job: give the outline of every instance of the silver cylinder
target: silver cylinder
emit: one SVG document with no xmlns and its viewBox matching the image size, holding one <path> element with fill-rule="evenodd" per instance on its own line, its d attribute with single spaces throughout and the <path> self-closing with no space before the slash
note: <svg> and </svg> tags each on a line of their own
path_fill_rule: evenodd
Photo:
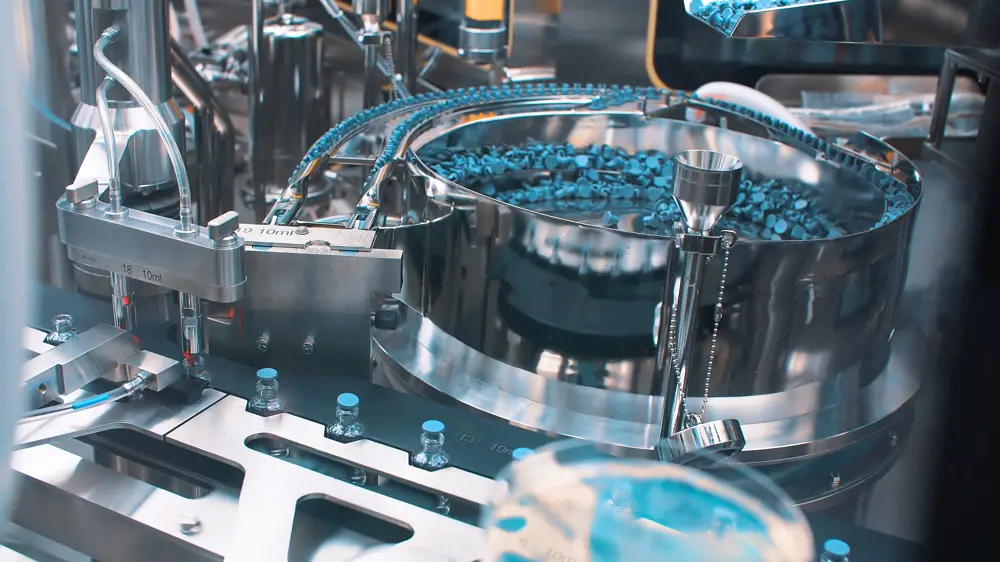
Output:
<svg viewBox="0 0 1000 562">
<path fill-rule="evenodd" d="M 286 185 L 288 179 L 302 156 L 329 125 L 329 91 L 322 71 L 323 29 L 321 25 L 301 17 L 286 14 L 264 21 L 259 63 L 260 82 L 259 104 L 254 116 L 255 145 L 254 188 L 254 201 L 273 201 Z"/>
<path fill-rule="evenodd" d="M 105 75 L 94 59 L 92 47 L 105 29 L 114 26 L 119 30 L 118 39 L 106 49 L 107 57 L 137 82 L 150 98 L 171 127 L 174 137 L 183 150 L 185 137 L 182 119 L 172 100 L 172 87 L 168 54 L 169 36 L 166 3 L 161 0 L 75 0 L 76 28 L 81 74 L 81 103 L 73 117 L 73 124 L 78 128 L 76 142 L 78 160 L 75 165 L 80 164 L 100 126 L 96 108 L 96 90 Z M 167 151 L 145 113 L 119 83 L 108 91 L 115 131 L 132 133 L 121 159 L 121 177 L 124 195 L 137 192 L 147 195 L 164 188 L 173 188 L 176 183 Z M 148 210 L 155 212 L 161 207 L 167 209 L 173 207 L 172 200 L 147 199 L 141 202 L 149 206 Z"/>
<path fill-rule="evenodd" d="M 136 81 L 156 104 L 169 101 L 172 93 L 168 55 L 169 41 L 168 18 L 168 4 L 162 0 L 75 0 L 76 26 L 81 74 L 81 99 L 85 104 L 96 105 L 95 92 L 105 73 L 98 67 L 90 50 L 104 29 L 114 25 L 118 27 L 120 33 L 117 41 L 107 49 L 108 56 L 112 60 Z M 129 94 L 119 84 L 109 92 L 109 101 L 131 101 Z"/>
</svg>

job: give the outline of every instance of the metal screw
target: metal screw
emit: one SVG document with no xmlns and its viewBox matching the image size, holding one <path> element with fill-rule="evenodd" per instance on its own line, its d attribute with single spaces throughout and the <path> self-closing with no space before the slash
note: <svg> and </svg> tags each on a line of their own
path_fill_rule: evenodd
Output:
<svg viewBox="0 0 1000 562">
<path fill-rule="evenodd" d="M 894 431 L 890 431 L 889 434 L 889 441 L 891 446 L 896 446 L 898 443 L 898 434 Z"/>
<path fill-rule="evenodd" d="M 838 488 L 841 483 L 841 478 L 839 474 L 840 473 L 833 472 L 835 473 L 831 473 L 831 487 L 834 488 Z"/>
<path fill-rule="evenodd" d="M 180 532 L 185 535 L 190 536 L 196 535 L 202 531 L 202 523 L 196 516 L 183 516 L 180 522 Z"/>
<path fill-rule="evenodd" d="M 266 334 L 261 336 L 256 339 L 256 345 L 259 352 L 264 353 L 268 351 L 269 345 L 269 338 Z"/>
<path fill-rule="evenodd" d="M 300 226 L 296 228 L 295 233 L 298 235 L 305 235 L 309 233 L 309 229 L 304 226 Z"/>
<path fill-rule="evenodd" d="M 313 336 L 309 336 L 303 341 L 302 348 L 302 352 L 307 355 L 313 354 L 315 347 L 315 340 Z"/>
</svg>

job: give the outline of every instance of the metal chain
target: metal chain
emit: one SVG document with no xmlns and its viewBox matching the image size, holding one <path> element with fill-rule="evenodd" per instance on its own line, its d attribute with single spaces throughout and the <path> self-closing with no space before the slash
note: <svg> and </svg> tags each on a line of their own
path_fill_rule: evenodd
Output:
<svg viewBox="0 0 1000 562">
<path fill-rule="evenodd" d="M 710 352 L 708 360 L 706 374 L 703 398 L 700 410 L 699 420 L 704 420 L 707 409 L 710 384 L 717 349 L 718 335 L 723 312 L 723 301 L 725 289 L 725 285 L 730 255 L 730 249 L 733 243 L 730 237 L 723 233 L 721 242 L 723 249 L 723 262 L 721 270 L 720 281 L 717 302 L 715 306 L 714 323 L 711 339 Z"/>
<path fill-rule="evenodd" d="M 389 87 L 389 101 L 391 102 L 401 98 L 396 87 L 396 75 L 393 54 L 393 37 L 391 33 L 387 33 L 385 37 L 384 44 L 386 52 L 386 65 L 388 73 Z"/>
</svg>

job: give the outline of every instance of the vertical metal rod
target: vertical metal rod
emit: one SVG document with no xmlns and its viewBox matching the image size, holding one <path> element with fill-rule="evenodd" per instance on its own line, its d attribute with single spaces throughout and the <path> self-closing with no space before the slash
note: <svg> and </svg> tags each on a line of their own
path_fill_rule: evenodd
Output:
<svg viewBox="0 0 1000 562">
<path fill-rule="evenodd" d="M 677 310 L 676 331 L 677 368 L 678 374 L 675 378 L 670 370 L 664 373 L 666 387 L 671 394 L 667 394 L 664 398 L 671 397 L 666 418 L 661 422 L 661 439 L 684 429 L 684 404 L 689 373 L 693 357 L 693 352 L 697 326 L 696 317 L 706 262 L 705 256 L 687 252 L 677 251 L 678 257 L 681 264 L 681 275 L 677 282 L 680 284 L 676 305 Z M 668 309 L 664 304 L 663 309 Z M 667 364 L 672 366 L 668 360 Z"/>
<path fill-rule="evenodd" d="M 946 53 L 944 62 L 937 86 L 931 122 L 928 135 L 928 143 L 938 149 L 945 134 L 952 95 L 955 85 L 958 68 Z"/>
<path fill-rule="evenodd" d="M 414 0 L 398 0 L 397 7 L 397 35 L 395 44 L 396 48 L 395 60 L 397 71 L 402 77 L 403 82 L 409 92 L 415 92 L 417 79 L 416 60 L 417 38 L 417 15 L 416 4 Z"/>
<path fill-rule="evenodd" d="M 381 104 L 381 75 L 378 70 L 378 45 L 370 44 L 364 45 L 364 92 L 363 96 L 365 109 L 371 108 Z"/>
<path fill-rule="evenodd" d="M 259 218 L 264 216 L 267 210 L 266 205 L 266 179 L 258 177 L 262 169 L 259 135 L 262 129 L 260 107 L 262 102 L 261 51 L 263 40 L 264 0 L 252 0 L 252 19 L 249 37 L 250 72 L 249 77 L 250 102 L 249 113 L 249 137 L 248 141 L 250 155 L 249 159 L 254 196 L 254 209 L 255 217 Z"/>
<path fill-rule="evenodd" d="M 203 316 L 200 298 L 184 293 L 179 293 L 179 301 L 181 336 L 182 353 L 189 366 L 193 366 L 198 364 L 200 356 L 203 352 Z"/>
</svg>

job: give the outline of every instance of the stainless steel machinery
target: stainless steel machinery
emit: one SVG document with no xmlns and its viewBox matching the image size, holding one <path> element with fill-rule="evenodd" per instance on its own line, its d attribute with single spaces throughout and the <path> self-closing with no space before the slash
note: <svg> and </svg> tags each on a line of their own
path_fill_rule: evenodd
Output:
<svg viewBox="0 0 1000 562">
<path fill-rule="evenodd" d="M 81 146 L 66 175 L 45 169 L 45 186 L 61 195 L 49 204 L 61 249 L 82 276 L 70 292 L 40 285 L 41 304 L 22 334 L 21 394 L 30 411 L 16 424 L 14 464 L 23 488 L 12 521 L 84 556 L 101 560 L 362 560 L 382 553 L 394 560 L 490 560 L 480 522 L 505 466 L 557 438 L 584 440 L 617 457 L 693 465 L 711 473 L 728 456 L 768 477 L 808 515 L 818 542 L 845 533 L 823 518 L 863 509 L 872 487 L 905 453 L 930 369 L 932 341 L 914 311 L 902 305 L 919 209 L 932 190 L 915 161 L 890 142 L 867 134 L 823 138 L 767 107 L 666 87 L 658 74 L 657 40 L 687 53 L 710 35 L 722 62 L 790 39 L 806 45 L 788 64 L 821 60 L 830 49 L 878 58 L 896 37 L 889 32 L 905 2 L 807 2 L 753 11 L 723 2 L 625 2 L 611 15 L 606 3 L 464 2 L 449 21 L 436 2 L 284 2 L 79 0 L 73 5 L 81 98 L 72 121 Z M 180 14 L 218 40 L 193 49 L 185 43 Z M 683 7 L 682 31 L 671 35 L 663 19 Z M 54 10 L 25 17 L 60 30 Z M 229 111 L 246 95 L 246 111 Z M 920 46 L 927 61 L 941 54 Z"/>
</svg>

